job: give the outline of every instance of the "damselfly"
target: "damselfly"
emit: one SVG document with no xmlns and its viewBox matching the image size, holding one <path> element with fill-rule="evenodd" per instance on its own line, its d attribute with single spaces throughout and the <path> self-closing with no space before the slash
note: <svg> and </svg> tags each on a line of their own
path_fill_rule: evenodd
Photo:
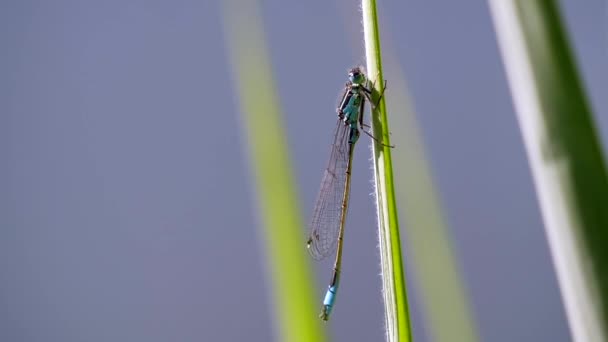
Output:
<svg viewBox="0 0 608 342">
<path fill-rule="evenodd" d="M 316 259 L 322 259 L 336 252 L 334 267 L 330 283 L 323 302 L 323 309 L 320 316 L 324 321 L 328 319 L 335 301 L 340 279 L 344 229 L 349 200 L 351 172 L 354 147 L 360 135 L 359 128 L 375 140 L 383 144 L 364 128 L 370 126 L 363 124 L 363 119 L 366 99 L 375 108 L 374 101 L 372 101 L 372 92 L 367 86 L 369 82 L 360 68 L 356 67 L 350 70 L 348 75 L 349 80 L 346 84 L 337 112 L 338 116 L 337 124 L 328 164 L 325 170 L 309 228 L 310 234 L 307 244 L 310 254 Z"/>
</svg>

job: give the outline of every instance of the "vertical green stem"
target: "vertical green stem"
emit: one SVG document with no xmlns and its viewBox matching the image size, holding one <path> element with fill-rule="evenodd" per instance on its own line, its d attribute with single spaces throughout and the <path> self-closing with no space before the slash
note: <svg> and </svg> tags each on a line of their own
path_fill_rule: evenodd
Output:
<svg viewBox="0 0 608 342">
<path fill-rule="evenodd" d="M 500 45 L 532 172 L 561 291 L 574 341 L 606 341 L 608 337 L 608 212 L 608 179 L 599 141 L 590 110 L 568 44 L 555 1 L 493 0 L 490 4 Z"/>
<path fill-rule="evenodd" d="M 386 34 L 385 37 L 385 68 L 390 75 L 390 88 L 391 96 L 387 98 L 387 106 L 394 109 L 388 113 L 393 131 L 400 133 L 391 135 L 392 141 L 397 147 L 393 161 L 395 189 L 401 222 L 407 228 L 403 232 L 406 238 L 405 255 L 412 258 L 412 274 L 420 294 L 423 311 L 425 315 L 425 326 L 434 342 L 475 342 L 479 339 L 467 290 L 455 250 L 442 209 L 441 198 L 433 179 L 433 173 L 427 155 L 411 97 L 408 92 L 405 79 L 398 76 L 405 74 L 396 63 L 391 63 L 391 53 L 387 53 Z"/>
<path fill-rule="evenodd" d="M 411 341 L 411 332 L 409 320 L 409 312 L 401 248 L 396 204 L 393 183 L 392 165 L 390 148 L 374 141 L 373 146 L 373 155 L 375 175 L 377 209 L 379 228 L 379 233 L 385 316 L 388 341 Z M 376 94 L 382 93 L 384 84 L 382 70 L 379 33 L 378 26 L 376 4 L 375 0 L 362 0 L 363 24 L 368 76 L 375 89 Z M 384 96 L 373 110 L 372 121 L 372 130 L 375 136 L 381 139 L 385 144 L 389 145 L 389 133 Z"/>
<path fill-rule="evenodd" d="M 249 156 L 256 186 L 257 204 L 261 214 L 261 237 L 263 249 L 266 253 L 267 269 L 271 299 L 274 305 L 274 323 L 277 335 L 277 340 L 295 342 L 325 341 L 324 329 L 317 316 L 317 299 L 313 292 L 311 268 L 305 250 L 301 220 L 291 167 L 282 117 L 279 106 L 261 20 L 256 1 L 224 0 L 224 22 L 234 80 L 241 106 L 242 130 L 246 139 L 244 143 Z"/>
</svg>

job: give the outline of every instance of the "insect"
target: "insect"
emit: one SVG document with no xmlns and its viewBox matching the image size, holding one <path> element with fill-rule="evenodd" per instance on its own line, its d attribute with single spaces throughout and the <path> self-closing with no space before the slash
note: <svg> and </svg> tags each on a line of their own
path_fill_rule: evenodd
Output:
<svg viewBox="0 0 608 342">
<path fill-rule="evenodd" d="M 325 170 L 309 227 L 310 233 L 307 245 L 309 251 L 313 258 L 320 260 L 336 252 L 332 276 L 323 303 L 323 308 L 320 316 L 324 321 L 328 320 L 336 298 L 340 280 L 344 229 L 349 200 L 352 163 L 354 147 L 360 135 L 359 128 L 377 142 L 385 146 L 394 147 L 389 145 L 385 145 L 364 128 L 369 126 L 363 123 L 365 104 L 368 100 L 373 110 L 383 95 L 381 93 L 375 104 L 372 100 L 372 92 L 367 86 L 369 82 L 363 72 L 358 66 L 349 71 L 348 78 L 337 112 L 338 118 L 328 164 Z M 383 91 L 386 87 L 385 83 Z"/>
</svg>

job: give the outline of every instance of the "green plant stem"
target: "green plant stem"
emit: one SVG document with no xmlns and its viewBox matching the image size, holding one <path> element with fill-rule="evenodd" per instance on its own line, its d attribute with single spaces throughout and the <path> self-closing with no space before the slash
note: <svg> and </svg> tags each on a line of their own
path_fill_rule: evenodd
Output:
<svg viewBox="0 0 608 342">
<path fill-rule="evenodd" d="M 392 141 L 398 148 L 393 155 L 394 173 L 399 176 L 394 179 L 398 207 L 402 224 L 408 228 L 403 231 L 406 238 L 406 258 L 410 257 L 413 274 L 421 299 L 423 311 L 425 315 L 425 325 L 433 342 L 474 342 L 479 341 L 467 291 L 455 249 L 442 210 L 441 197 L 434 182 L 432 169 L 426 153 L 423 138 L 420 131 L 411 97 L 407 89 L 405 78 L 397 76 L 405 74 L 394 60 L 394 55 L 387 51 L 387 35 L 384 34 L 385 68 L 391 76 L 390 82 L 391 96 L 387 98 L 387 106 L 394 109 L 388 113 L 393 130 L 400 132 L 392 135 Z"/>
<path fill-rule="evenodd" d="M 234 80 L 237 88 L 242 112 L 241 123 L 242 132 L 246 138 L 243 143 L 248 153 L 256 187 L 257 205 L 261 214 L 260 235 L 262 248 L 265 252 L 270 289 L 269 293 L 274 305 L 273 314 L 277 340 L 294 342 L 325 341 L 325 334 L 317 315 L 317 299 L 314 295 L 311 268 L 305 250 L 301 218 L 291 170 L 291 166 L 282 119 L 268 55 L 260 16 L 258 10 L 257 1 L 225 0 L 223 4 L 225 17 L 224 22 Z M 243 279 L 245 286 L 248 279 Z"/>
<path fill-rule="evenodd" d="M 490 4 L 501 49 L 540 204 L 546 231 L 572 334 L 575 341 L 606 341 L 608 337 L 608 211 L 608 179 L 600 145 L 589 108 L 561 22 L 557 4 L 551 0 L 538 1 L 520 0 L 492 0 Z"/>
<path fill-rule="evenodd" d="M 393 183 L 392 165 L 390 148 L 377 142 L 373 141 L 373 156 L 375 176 L 375 184 L 379 230 L 380 250 L 386 325 L 388 341 L 411 341 L 411 334 L 408 303 L 401 249 L 397 212 Z M 376 94 L 382 93 L 384 84 L 382 71 L 380 43 L 375 0 L 362 0 L 363 24 L 368 76 L 375 89 Z M 372 130 L 375 136 L 381 139 L 387 146 L 389 142 L 389 130 L 384 97 L 382 98 L 373 111 L 372 120 Z"/>
</svg>

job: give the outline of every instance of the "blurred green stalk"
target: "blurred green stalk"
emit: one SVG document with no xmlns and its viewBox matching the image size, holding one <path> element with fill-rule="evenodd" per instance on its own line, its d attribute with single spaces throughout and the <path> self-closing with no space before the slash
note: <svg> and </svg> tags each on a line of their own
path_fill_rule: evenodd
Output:
<svg viewBox="0 0 608 342">
<path fill-rule="evenodd" d="M 272 276 L 271 296 L 274 302 L 274 319 L 279 341 L 325 341 L 325 335 L 316 311 L 317 298 L 313 295 L 312 273 L 305 251 L 301 217 L 292 175 L 286 139 L 262 27 L 262 21 L 255 1 L 224 0 L 224 19 L 227 43 L 229 49 L 235 83 L 238 89 L 242 115 L 242 130 L 246 138 L 243 142 L 248 148 L 257 187 L 258 205 L 261 213 L 263 248 L 266 252 L 268 271 Z M 251 263 L 245 260 L 246 265 Z"/>
<path fill-rule="evenodd" d="M 551 250 L 572 334 L 576 341 L 605 341 L 608 336 L 608 220 L 608 179 L 600 145 L 589 107 L 568 44 L 555 0 L 491 0 L 490 5 L 532 172 Z"/>
<path fill-rule="evenodd" d="M 391 96 L 387 96 L 387 102 L 392 111 L 388 113 L 395 133 L 392 140 L 397 146 L 394 154 L 395 188 L 398 202 L 397 206 L 405 226 L 407 251 L 406 255 L 411 258 L 409 264 L 413 266 L 420 293 L 429 332 L 435 342 L 476 342 L 478 338 L 472 313 L 458 263 L 452 248 L 450 235 L 443 215 L 439 196 L 436 192 L 430 165 L 427 159 L 423 141 L 404 79 L 395 75 L 403 75 L 403 71 L 394 63 L 390 63 L 390 55 L 388 68 L 390 76 Z"/>
</svg>

